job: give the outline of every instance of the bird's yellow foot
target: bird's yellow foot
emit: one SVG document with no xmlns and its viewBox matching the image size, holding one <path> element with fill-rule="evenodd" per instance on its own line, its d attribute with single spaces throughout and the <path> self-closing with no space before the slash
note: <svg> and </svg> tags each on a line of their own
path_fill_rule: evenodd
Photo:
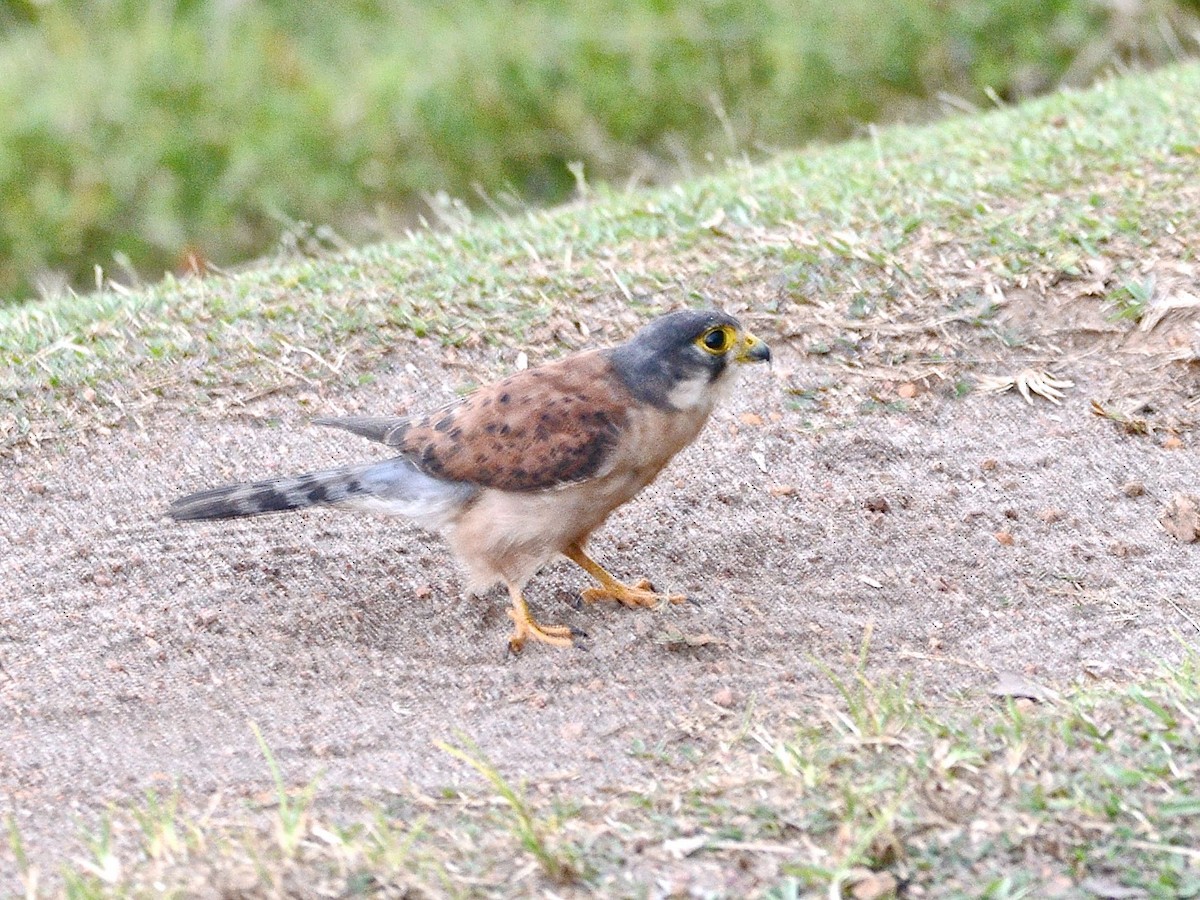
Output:
<svg viewBox="0 0 1200 900">
<path fill-rule="evenodd" d="M 634 587 L 613 579 L 608 583 L 603 582 L 600 586 L 582 590 L 580 596 L 586 602 L 595 602 L 601 600 L 613 600 L 630 607 L 657 607 L 665 603 L 682 603 L 686 601 L 686 596 L 681 594 L 667 594 L 655 592 L 652 583 L 643 578 Z"/>
<path fill-rule="evenodd" d="M 565 550 L 565 555 L 580 566 L 599 582 L 599 586 L 583 590 L 580 595 L 585 602 L 594 602 L 600 600 L 613 600 L 630 607 L 656 607 L 664 603 L 682 603 L 687 599 L 685 595 L 677 594 L 664 594 L 654 591 L 653 585 L 647 579 L 642 579 L 634 587 L 619 581 L 586 554 L 580 546 L 574 545 Z"/>
<path fill-rule="evenodd" d="M 586 636 L 581 632 L 568 626 L 541 624 L 534 620 L 519 589 L 509 586 L 512 605 L 508 613 L 514 624 L 514 631 L 509 637 L 508 644 L 509 650 L 514 653 L 520 653 L 527 641 L 541 642 L 557 647 L 569 647 L 573 645 L 575 636 Z"/>
</svg>

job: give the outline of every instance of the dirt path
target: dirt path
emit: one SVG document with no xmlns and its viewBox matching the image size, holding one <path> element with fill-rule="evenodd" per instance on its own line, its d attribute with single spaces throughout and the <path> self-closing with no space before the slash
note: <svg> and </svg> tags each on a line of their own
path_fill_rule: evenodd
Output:
<svg viewBox="0 0 1200 900">
<path fill-rule="evenodd" d="M 564 601 L 585 579 L 564 563 L 533 581 L 529 598 L 544 617 L 586 628 L 591 649 L 561 652 L 533 645 L 521 658 L 504 658 L 504 598 L 468 603 L 441 541 L 403 525 L 333 511 L 186 527 L 163 519 L 165 505 L 179 493 L 231 479 L 313 468 L 377 454 L 367 442 L 304 425 L 315 414 L 432 407 L 465 381 L 500 371 L 499 360 L 479 356 L 480 373 L 444 368 L 433 345 L 408 354 L 369 388 L 310 399 L 278 393 L 231 417 L 196 418 L 166 410 L 133 427 L 64 447 L 44 446 L 1 464 L 6 494 L 0 513 L 0 817 L 14 812 L 32 851 L 47 858 L 77 819 L 88 820 L 107 802 L 178 783 L 192 797 L 251 795 L 269 782 L 247 720 L 257 722 L 291 780 L 302 782 L 323 771 L 323 791 L 355 796 L 411 783 L 430 789 L 475 778 L 432 743 L 461 731 L 475 739 L 506 773 L 527 779 L 572 778 L 582 791 L 626 786 L 654 778 L 657 746 L 673 747 L 728 717 L 798 715 L 832 689 L 813 661 L 842 665 L 872 625 L 871 662 L 878 678 L 911 677 L 925 696 L 982 704 L 995 670 L 1014 670 L 1049 683 L 1124 676 L 1178 655 L 1200 620 L 1200 549 L 1173 541 L 1156 521 L 1172 491 L 1198 489 L 1195 449 L 1164 450 L 1162 436 L 1128 437 L 1087 409 L 1119 376 L 1092 357 L 1067 372 L 1078 384 L 1062 407 L 982 394 L 953 399 L 944 383 L 914 398 L 905 412 L 861 412 L 865 392 L 893 386 L 854 382 L 776 336 L 777 368 L 747 373 L 732 403 L 645 494 L 617 514 L 592 546 L 617 574 L 651 576 L 661 588 L 684 589 L 705 603 L 653 612 L 573 608 Z M 837 380 L 813 405 L 785 387 Z M 1146 487 L 1139 497 L 1121 489 L 1135 479 Z"/>
</svg>

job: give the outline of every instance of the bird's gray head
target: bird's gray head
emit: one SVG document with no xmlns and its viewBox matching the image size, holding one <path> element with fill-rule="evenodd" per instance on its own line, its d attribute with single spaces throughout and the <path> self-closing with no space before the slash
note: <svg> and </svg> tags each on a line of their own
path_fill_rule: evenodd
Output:
<svg viewBox="0 0 1200 900">
<path fill-rule="evenodd" d="M 770 361 L 770 351 L 766 344 L 744 329 L 737 319 L 719 310 L 685 310 L 665 315 L 647 324 L 625 343 L 607 352 L 619 377 L 637 399 L 663 409 L 687 409 L 712 403 L 718 395 L 720 386 L 733 369 L 732 363 Z"/>
</svg>

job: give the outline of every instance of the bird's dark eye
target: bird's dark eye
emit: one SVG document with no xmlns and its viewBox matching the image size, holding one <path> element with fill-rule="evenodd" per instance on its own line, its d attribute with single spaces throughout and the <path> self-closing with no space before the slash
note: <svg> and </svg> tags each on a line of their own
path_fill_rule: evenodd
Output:
<svg viewBox="0 0 1200 900">
<path fill-rule="evenodd" d="M 731 346 L 734 340 L 733 329 L 727 326 L 719 326 L 706 331 L 697 341 L 707 352 L 716 355 L 726 352 Z"/>
</svg>

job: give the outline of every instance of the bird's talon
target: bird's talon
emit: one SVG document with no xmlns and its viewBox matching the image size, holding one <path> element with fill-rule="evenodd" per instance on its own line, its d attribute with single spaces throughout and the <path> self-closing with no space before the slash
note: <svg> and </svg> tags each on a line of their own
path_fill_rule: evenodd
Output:
<svg viewBox="0 0 1200 900">
<path fill-rule="evenodd" d="M 520 655 L 526 643 L 531 640 L 537 642 L 548 644 L 555 647 L 565 648 L 573 645 L 576 634 L 583 634 L 575 629 L 564 626 L 543 626 L 531 626 L 523 634 L 510 636 L 508 643 L 509 652 L 514 655 Z"/>
<path fill-rule="evenodd" d="M 585 602 L 590 603 L 602 600 L 612 600 L 630 607 L 642 607 L 656 609 L 667 603 L 678 604 L 688 599 L 683 594 L 661 594 L 641 586 L 648 583 L 643 580 L 638 586 L 633 587 L 619 583 L 581 590 L 580 597 Z"/>
<path fill-rule="evenodd" d="M 562 625 L 548 625 L 539 623 L 533 619 L 524 600 L 518 589 L 510 587 L 513 604 L 507 612 L 514 624 L 514 632 L 510 635 L 508 643 L 510 652 L 519 654 L 528 640 L 544 643 L 557 647 L 567 647 L 573 645 L 573 628 Z"/>
</svg>

